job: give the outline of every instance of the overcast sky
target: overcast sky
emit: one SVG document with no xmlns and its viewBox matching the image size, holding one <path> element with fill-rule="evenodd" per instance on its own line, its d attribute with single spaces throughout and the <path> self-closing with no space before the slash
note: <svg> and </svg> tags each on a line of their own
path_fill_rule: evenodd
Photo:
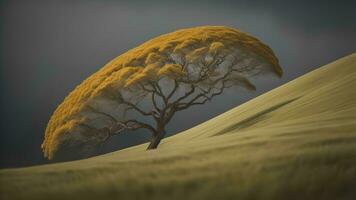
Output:
<svg viewBox="0 0 356 200">
<path fill-rule="evenodd" d="M 240 29 L 260 39 L 274 50 L 285 72 L 283 79 L 269 80 L 257 86 L 259 91 L 252 93 L 242 91 L 232 91 L 214 100 L 209 104 L 186 111 L 174 118 L 168 128 L 170 134 L 186 129 L 215 116 L 246 101 L 316 68 L 356 51 L 356 5 L 350 1 L 292 1 L 253 1 L 244 0 L 228 1 L 177 1 L 170 3 L 166 1 L 59 1 L 18 1 L 1 1 L 0 24 L 0 58 L 1 120 L 0 167 L 23 166 L 44 163 L 40 147 L 47 122 L 53 111 L 68 93 L 83 80 L 113 58 L 153 37 L 182 28 L 204 25 L 225 25 Z M 102 152 L 112 151 L 123 147 L 145 141 L 147 137 L 144 132 L 114 138 L 102 147 Z"/>
</svg>

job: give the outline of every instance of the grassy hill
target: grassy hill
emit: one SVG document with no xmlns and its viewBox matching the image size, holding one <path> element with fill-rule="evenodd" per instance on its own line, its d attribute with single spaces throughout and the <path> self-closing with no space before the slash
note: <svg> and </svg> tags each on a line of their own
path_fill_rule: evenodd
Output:
<svg viewBox="0 0 356 200">
<path fill-rule="evenodd" d="M 256 98 L 198 126 L 165 139 L 157 150 L 145 152 L 146 144 L 83 160 L 24 168 L 0 170 L 0 187 L 1 199 L 138 199 L 290 199 L 356 199 L 356 54 L 352 54 L 320 68 Z"/>
</svg>

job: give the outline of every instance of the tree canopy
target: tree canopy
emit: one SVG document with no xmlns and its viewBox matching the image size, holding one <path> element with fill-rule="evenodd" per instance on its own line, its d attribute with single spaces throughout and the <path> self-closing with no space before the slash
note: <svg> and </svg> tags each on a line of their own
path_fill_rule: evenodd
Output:
<svg viewBox="0 0 356 200">
<path fill-rule="evenodd" d="M 193 28 L 183 29 L 154 38 L 128 51 L 112 60 L 98 71 L 86 79 L 73 90 L 55 110 L 48 123 L 45 133 L 45 137 L 42 147 L 45 157 L 51 159 L 63 149 L 74 147 L 79 147 L 80 151 L 86 151 L 106 140 L 111 136 L 119 133 L 144 128 L 151 132 L 154 137 L 158 137 L 166 125 L 177 111 L 183 110 L 193 105 L 200 105 L 223 93 L 224 89 L 236 86 L 254 90 L 256 86 L 248 79 L 254 76 L 270 73 L 282 76 L 282 70 L 275 55 L 269 47 L 257 39 L 236 29 L 220 26 L 203 26 Z M 153 126 L 147 121 L 140 121 L 133 113 L 150 117 L 156 122 L 157 126 Z"/>
</svg>

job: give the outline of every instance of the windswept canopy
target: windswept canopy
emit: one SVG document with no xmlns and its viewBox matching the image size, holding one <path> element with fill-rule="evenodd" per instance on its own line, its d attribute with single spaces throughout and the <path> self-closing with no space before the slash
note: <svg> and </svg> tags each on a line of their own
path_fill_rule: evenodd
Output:
<svg viewBox="0 0 356 200">
<path fill-rule="evenodd" d="M 201 84 L 200 90 L 204 91 L 204 85 L 216 84 L 216 81 L 229 76 L 228 80 L 222 83 L 224 87 L 228 84 L 235 84 L 250 89 L 256 88 L 247 78 L 266 72 L 270 72 L 282 76 L 282 71 L 277 59 L 271 49 L 257 39 L 236 29 L 219 26 L 204 26 L 180 30 L 157 37 L 148 41 L 137 47 L 132 49 L 109 62 L 97 72 L 86 79 L 71 92 L 57 108 L 50 119 L 45 132 L 45 137 L 42 147 L 45 157 L 51 159 L 62 146 L 71 146 L 80 145 L 85 149 L 105 139 L 113 127 L 108 125 L 110 120 L 99 119 L 102 123 L 97 123 L 95 129 L 91 129 L 86 122 L 96 120 L 97 114 L 105 115 L 109 118 L 115 115 L 116 120 L 122 118 L 128 110 L 127 107 L 121 107 L 116 104 L 118 99 L 127 106 L 135 106 L 137 101 L 129 101 L 124 101 L 128 92 L 132 93 L 130 98 L 135 97 L 135 99 L 145 98 L 146 93 L 135 90 L 138 84 L 150 81 L 156 82 L 164 78 L 180 81 L 185 84 Z M 200 82 L 202 76 L 216 77 L 214 79 L 209 77 Z M 225 66 L 237 66 L 227 71 Z M 136 111 L 145 112 L 137 107 Z M 201 66 L 207 66 L 205 72 Z M 121 91 L 120 96 L 114 91 Z M 145 91 L 150 91 L 147 87 Z"/>
</svg>

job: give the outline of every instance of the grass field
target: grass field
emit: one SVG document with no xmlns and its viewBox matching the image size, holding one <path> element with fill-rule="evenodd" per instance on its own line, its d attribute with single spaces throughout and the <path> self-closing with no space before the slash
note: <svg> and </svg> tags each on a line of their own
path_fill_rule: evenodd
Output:
<svg viewBox="0 0 356 200">
<path fill-rule="evenodd" d="M 2 200 L 23 199 L 140 199 L 286 199 L 356 199 L 356 54 L 352 54 L 307 74 L 256 98 L 198 126 L 165 139 L 157 150 L 145 151 L 147 144 L 140 145 L 104 155 L 78 161 L 14 169 L 0 169 L 0 191 Z"/>
</svg>

